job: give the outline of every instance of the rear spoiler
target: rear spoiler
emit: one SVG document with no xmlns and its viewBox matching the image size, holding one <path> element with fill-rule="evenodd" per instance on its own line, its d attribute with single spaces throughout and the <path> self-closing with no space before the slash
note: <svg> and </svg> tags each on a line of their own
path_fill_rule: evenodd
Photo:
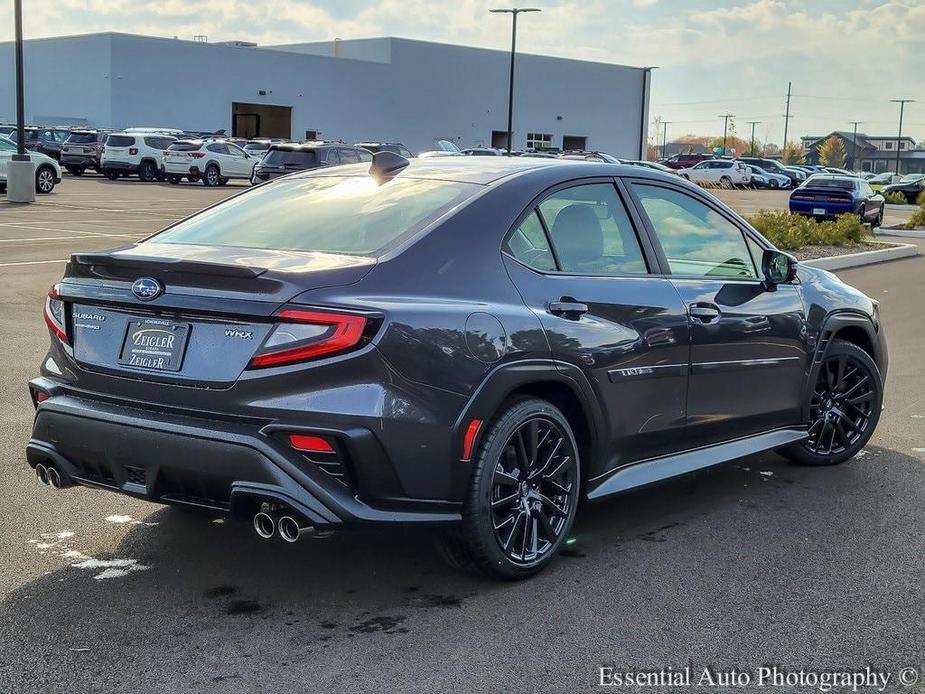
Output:
<svg viewBox="0 0 925 694">
<path fill-rule="evenodd" d="M 149 272 L 156 270 L 161 272 L 198 274 L 245 279 L 254 279 L 267 272 L 267 268 L 232 264 L 227 264 L 152 256 L 121 256 L 111 252 L 109 253 L 87 253 L 71 254 L 70 265 L 88 268 L 92 266 Z"/>
</svg>

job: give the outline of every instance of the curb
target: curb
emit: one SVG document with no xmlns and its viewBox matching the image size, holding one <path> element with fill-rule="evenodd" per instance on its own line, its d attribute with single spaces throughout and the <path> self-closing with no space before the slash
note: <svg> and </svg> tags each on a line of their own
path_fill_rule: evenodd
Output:
<svg viewBox="0 0 925 694">
<path fill-rule="evenodd" d="M 801 261 L 801 264 L 828 270 L 839 270 L 900 259 L 919 255 L 920 251 L 917 245 L 911 244 L 897 244 L 896 246 L 888 248 L 809 260 Z"/>
<path fill-rule="evenodd" d="M 888 236 L 914 238 L 925 238 L 925 228 L 919 227 L 915 229 L 901 229 L 885 227 L 881 227 L 874 233 L 878 236 Z"/>
</svg>

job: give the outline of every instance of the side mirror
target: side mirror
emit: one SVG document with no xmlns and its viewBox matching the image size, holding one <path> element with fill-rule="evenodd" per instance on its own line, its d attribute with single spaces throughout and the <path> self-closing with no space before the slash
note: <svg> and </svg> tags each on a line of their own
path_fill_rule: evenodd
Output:
<svg viewBox="0 0 925 694">
<path fill-rule="evenodd" d="M 796 278 L 797 270 L 797 259 L 791 255 L 775 250 L 765 250 L 762 257 L 762 271 L 767 285 L 772 286 L 790 282 Z"/>
</svg>

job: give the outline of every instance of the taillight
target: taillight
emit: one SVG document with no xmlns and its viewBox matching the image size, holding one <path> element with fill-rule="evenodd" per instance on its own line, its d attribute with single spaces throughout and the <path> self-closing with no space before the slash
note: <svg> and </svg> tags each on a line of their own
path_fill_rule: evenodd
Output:
<svg viewBox="0 0 925 694">
<path fill-rule="evenodd" d="M 130 148 L 129 151 L 129 155 L 134 156 L 138 154 L 138 148 Z"/>
<path fill-rule="evenodd" d="M 52 286 L 46 298 L 44 313 L 45 322 L 58 339 L 64 343 L 69 345 L 69 341 L 66 332 L 65 304 L 59 297 L 56 287 Z"/>
<path fill-rule="evenodd" d="M 280 312 L 277 317 L 281 321 L 271 332 L 256 355 L 250 360 L 249 369 L 284 365 L 332 355 L 350 350 L 361 343 L 368 320 L 360 315 L 296 309 L 287 309 Z"/>
<path fill-rule="evenodd" d="M 196 151 L 194 152 L 190 152 L 188 153 L 191 158 L 198 159 L 202 158 L 206 155 L 205 154 L 204 152 Z"/>
</svg>

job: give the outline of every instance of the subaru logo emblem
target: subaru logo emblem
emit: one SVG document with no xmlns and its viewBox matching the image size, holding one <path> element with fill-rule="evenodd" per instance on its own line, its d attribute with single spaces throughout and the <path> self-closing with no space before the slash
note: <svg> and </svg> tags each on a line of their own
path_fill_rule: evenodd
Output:
<svg viewBox="0 0 925 694">
<path fill-rule="evenodd" d="M 137 298 L 143 301 L 149 301 L 154 299 L 162 294 L 164 290 L 163 285 L 156 279 L 148 277 L 143 277 L 136 280 L 132 286 L 132 292 Z"/>
</svg>

